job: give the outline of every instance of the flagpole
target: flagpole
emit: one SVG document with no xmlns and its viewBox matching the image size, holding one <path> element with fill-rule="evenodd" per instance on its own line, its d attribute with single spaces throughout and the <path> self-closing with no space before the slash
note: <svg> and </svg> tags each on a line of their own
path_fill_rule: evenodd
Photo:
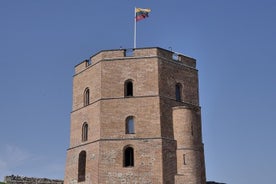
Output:
<svg viewBox="0 0 276 184">
<path fill-rule="evenodd" d="M 136 47 L 136 8 L 135 6 L 134 13 L 134 50 Z"/>
</svg>

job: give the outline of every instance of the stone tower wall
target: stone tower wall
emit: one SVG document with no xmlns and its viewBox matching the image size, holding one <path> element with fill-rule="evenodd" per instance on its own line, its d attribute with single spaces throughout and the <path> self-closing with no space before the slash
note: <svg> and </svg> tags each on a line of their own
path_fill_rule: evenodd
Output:
<svg viewBox="0 0 276 184">
<path fill-rule="evenodd" d="M 181 106 L 191 106 L 199 109 L 197 72 L 194 59 L 159 48 L 146 48 L 142 49 L 135 49 L 131 55 L 126 56 L 126 50 L 118 50 L 102 51 L 76 66 L 73 82 L 73 101 L 71 117 L 71 123 L 70 144 L 67 154 L 65 177 L 65 184 L 78 183 L 78 160 L 80 152 L 86 151 L 86 169 L 85 180 L 79 183 L 145 183 L 152 184 L 159 183 L 170 184 L 187 182 L 183 178 L 175 176 L 183 169 L 178 165 L 179 159 L 179 140 L 181 143 L 181 132 L 174 131 L 175 125 L 181 125 L 180 121 L 175 121 L 174 108 Z M 134 151 L 134 158 L 135 162 L 133 167 L 123 167 L 124 149 L 130 145 Z M 125 127 L 126 119 L 126 118 L 133 115 L 135 123 L 135 134 L 127 134 Z M 133 96 L 125 98 L 125 83 L 130 79 L 133 84 Z M 195 152 L 190 154 L 194 162 L 204 162 L 203 147 L 201 144 L 202 152 Z M 175 100 L 175 86 L 178 82 L 182 85 L 181 100 Z M 82 141 L 82 127 L 84 123 L 88 123 L 88 137 L 87 141 Z M 89 105 L 84 106 L 84 92 L 88 87 L 90 92 Z M 199 134 L 199 146 L 201 142 L 201 124 L 194 120 L 200 130 L 195 132 Z M 199 176 L 195 173 L 189 173 L 196 176 L 198 182 Z M 198 168 L 205 172 L 205 168 Z"/>
<path fill-rule="evenodd" d="M 183 182 L 191 184 L 196 183 L 200 184 L 206 182 L 205 173 L 204 157 L 202 140 L 201 133 L 201 127 L 200 112 L 198 108 L 191 107 L 187 106 L 182 106 L 178 107 L 173 107 L 173 115 L 174 135 L 177 142 L 177 148 L 176 152 L 177 156 L 177 168 L 176 183 L 182 184 Z"/>
</svg>

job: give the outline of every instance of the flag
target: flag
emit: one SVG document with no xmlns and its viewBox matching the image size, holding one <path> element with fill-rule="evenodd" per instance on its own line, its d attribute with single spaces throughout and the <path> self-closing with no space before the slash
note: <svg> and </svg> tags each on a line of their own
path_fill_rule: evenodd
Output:
<svg viewBox="0 0 276 184">
<path fill-rule="evenodd" d="M 136 22 L 146 18 L 149 17 L 149 12 L 151 12 L 151 9 L 145 9 L 139 8 L 135 8 L 136 18 L 135 16 Z"/>
</svg>

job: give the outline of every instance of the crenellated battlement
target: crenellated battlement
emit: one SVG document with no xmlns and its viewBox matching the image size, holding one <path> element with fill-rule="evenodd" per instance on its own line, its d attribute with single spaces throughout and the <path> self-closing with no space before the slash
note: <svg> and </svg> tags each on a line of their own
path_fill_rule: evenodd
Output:
<svg viewBox="0 0 276 184">
<path fill-rule="evenodd" d="M 94 65 L 99 62 L 105 60 L 113 60 L 128 59 L 147 58 L 151 58 L 156 57 L 187 66 L 193 68 L 197 67 L 196 66 L 196 60 L 190 57 L 182 55 L 182 54 L 174 52 L 157 47 L 152 47 L 154 48 L 145 48 L 127 49 L 109 50 L 105 50 L 101 51 L 94 55 L 90 57 L 90 59 L 85 60 L 75 66 L 75 74 L 78 74 L 92 65 Z"/>
</svg>

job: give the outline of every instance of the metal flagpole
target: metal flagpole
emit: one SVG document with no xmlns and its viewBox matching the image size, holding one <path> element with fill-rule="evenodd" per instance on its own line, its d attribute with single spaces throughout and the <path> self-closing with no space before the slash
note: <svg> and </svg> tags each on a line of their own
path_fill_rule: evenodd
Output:
<svg viewBox="0 0 276 184">
<path fill-rule="evenodd" d="M 135 6 L 134 13 L 134 50 L 136 47 L 136 8 Z"/>
</svg>

